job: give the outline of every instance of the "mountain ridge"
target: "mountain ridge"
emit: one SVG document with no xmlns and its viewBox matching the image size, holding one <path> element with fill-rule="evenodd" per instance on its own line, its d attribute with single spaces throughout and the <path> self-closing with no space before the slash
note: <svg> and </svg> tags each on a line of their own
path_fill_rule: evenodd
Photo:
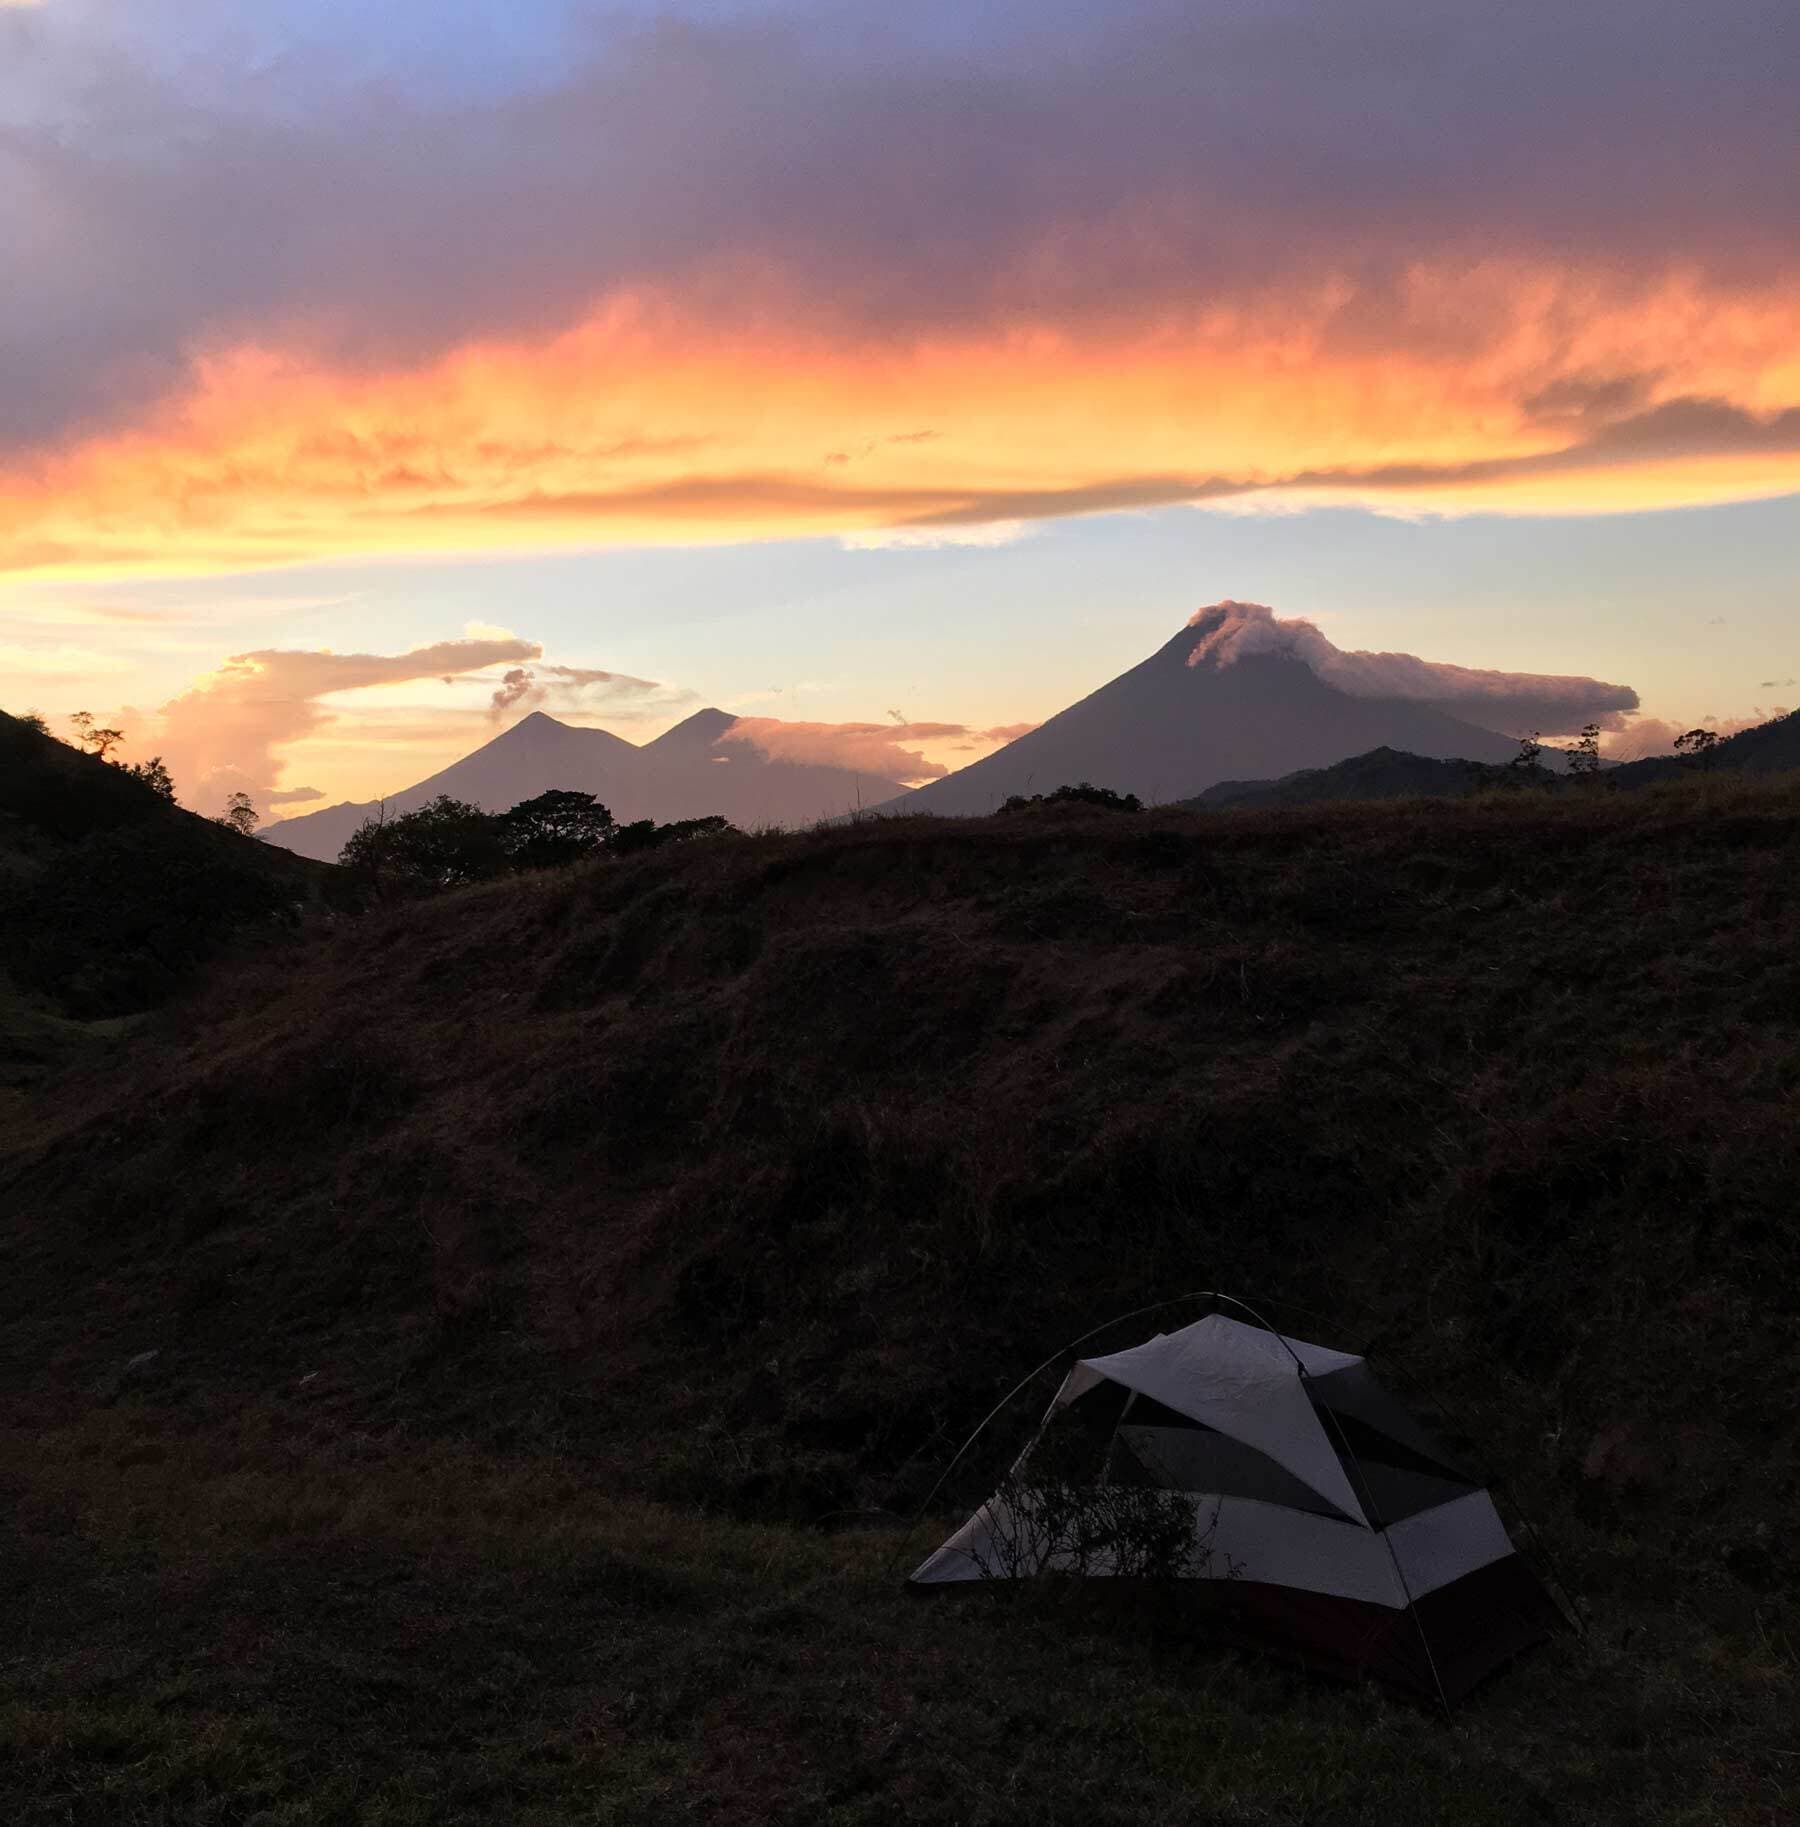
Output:
<svg viewBox="0 0 1800 1827">
<path fill-rule="evenodd" d="M 895 794 L 900 782 L 857 770 L 765 758 L 746 740 L 719 746 L 739 720 L 734 714 L 707 706 L 641 746 L 601 728 L 566 723 L 536 710 L 474 751 L 384 800 L 346 801 L 275 824 L 266 831 L 267 841 L 305 856 L 333 861 L 358 826 L 386 808 L 388 817 L 411 812 L 442 793 L 495 813 L 552 788 L 588 792 L 601 799 L 622 823 L 648 818 L 661 822 L 718 814 L 742 827 L 807 824 Z"/>
<path fill-rule="evenodd" d="M 1301 769 L 1272 780 L 1223 780 L 1179 804 L 1179 809 L 1208 811 L 1419 797 L 1459 797 L 1491 782 L 1489 764 L 1421 756 L 1383 746 L 1324 768 Z M 1721 739 L 1708 758 L 1690 760 L 1670 754 L 1605 766 L 1601 779 L 1610 790 L 1637 790 L 1667 781 L 1705 776 L 1713 771 L 1770 774 L 1800 769 L 1800 713 L 1790 713 Z M 1522 783 L 1557 788 L 1583 785 L 1572 775 L 1555 772 L 1552 764 L 1540 764 L 1547 771 Z"/>
</svg>

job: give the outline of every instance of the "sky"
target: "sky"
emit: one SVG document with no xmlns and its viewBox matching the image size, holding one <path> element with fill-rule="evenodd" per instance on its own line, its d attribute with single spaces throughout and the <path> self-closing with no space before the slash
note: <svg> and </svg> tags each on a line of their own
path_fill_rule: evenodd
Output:
<svg viewBox="0 0 1800 1827">
<path fill-rule="evenodd" d="M 1725 729 L 1800 701 L 1800 11 L 1784 0 L 1358 0 L 1114 0 L 1114 4 L 580 4 L 575 0 L 0 1 L 0 706 L 117 723 L 129 758 L 164 753 L 185 801 L 207 811 L 240 788 L 272 815 L 407 786 L 536 708 L 642 740 L 704 704 L 804 727 L 807 743 L 913 779 L 963 764 L 1145 657 L 1203 604 L 1234 597 L 1310 621 L 1338 648 L 1629 686 L 1639 710 L 1606 713 L 1614 753 L 1649 752 L 1703 719 Z"/>
</svg>

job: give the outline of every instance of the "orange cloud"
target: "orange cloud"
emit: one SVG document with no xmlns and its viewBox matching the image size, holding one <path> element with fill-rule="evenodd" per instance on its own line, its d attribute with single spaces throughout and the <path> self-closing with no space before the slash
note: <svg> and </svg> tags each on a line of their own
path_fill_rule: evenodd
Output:
<svg viewBox="0 0 1800 1827">
<path fill-rule="evenodd" d="M 1734 499 L 1800 488 L 1800 244 L 1792 198 L 1792 11 L 1757 0 L 1640 0 L 1622 58 L 1616 9 L 1291 1 L 1271 11 L 1118 0 L 1108 8 L 961 8 L 953 45 L 933 28 L 934 10 L 778 4 L 755 16 L 597 25 L 531 85 L 441 89 L 418 67 L 379 87 L 342 51 L 285 60 L 278 97 L 243 48 L 194 40 L 178 71 L 119 51 L 117 22 L 48 6 L 7 26 L 9 99 L 0 145 L 0 246 L 31 283 L 0 290 L 0 573 L 195 572 L 343 555 L 832 533 L 867 544 L 991 539 L 1034 518 L 1193 501 L 1221 506 L 1350 501 L 1412 511 L 1580 512 Z M 192 0 L 138 0 L 147 43 Z"/>
<path fill-rule="evenodd" d="M 554 339 L 470 344 L 422 366 L 338 368 L 271 345 L 239 347 L 201 361 L 190 385 L 125 431 L 97 433 L 0 466 L 0 571 L 79 575 L 240 569 L 342 555 L 899 530 L 927 534 L 1061 515 L 1182 502 L 1354 501 L 1410 511 L 1594 512 L 1776 494 L 1800 485 L 1800 285 L 1729 288 L 1677 273 L 1647 285 L 1600 273 L 1554 271 L 1501 261 L 1411 270 L 1385 344 L 1359 327 L 1369 301 L 1341 277 L 1236 304 L 1099 327 L 1030 319 L 977 333 L 877 341 L 793 328 L 774 304 L 780 288 L 746 282 L 744 313 L 727 325 L 668 293 L 624 293 Z"/>
<path fill-rule="evenodd" d="M 162 753 L 185 804 L 210 812 L 233 791 L 248 791 L 259 804 L 293 803 L 320 796 L 317 787 L 277 788 L 286 759 L 277 753 L 316 735 L 334 722 L 335 712 L 323 701 L 333 694 L 417 681 L 450 680 L 504 662 L 537 659 L 543 652 L 539 644 L 510 637 L 444 641 L 397 656 L 269 649 L 235 655 L 149 718 L 130 711 L 118 713 L 136 751 Z"/>
</svg>

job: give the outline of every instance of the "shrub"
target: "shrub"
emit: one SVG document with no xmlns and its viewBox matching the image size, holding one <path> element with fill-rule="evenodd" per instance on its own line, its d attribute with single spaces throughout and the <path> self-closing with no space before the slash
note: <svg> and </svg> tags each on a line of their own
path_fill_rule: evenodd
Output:
<svg viewBox="0 0 1800 1827">
<path fill-rule="evenodd" d="M 1189 1495 L 1148 1482 L 1095 1478 L 1083 1463 L 1082 1441 L 1070 1435 L 1058 1442 L 1056 1425 L 1007 1473 L 985 1508 L 988 1544 L 971 1555 L 984 1578 L 1002 1580 L 1053 1577 L 1077 1581 L 1105 1577 L 1162 1582 L 1212 1576 L 1217 1508 L 1202 1527 L 1200 1513 Z M 1227 1558 L 1222 1577 L 1239 1578 L 1244 1569 Z"/>
<path fill-rule="evenodd" d="M 1592 781 L 1598 778 L 1601 766 L 1598 724 L 1591 722 L 1584 726 L 1575 745 L 1564 752 L 1570 774 L 1578 780 Z"/>
<path fill-rule="evenodd" d="M 553 788 L 515 806 L 497 818 L 500 841 L 510 862 L 517 868 L 540 868 L 567 865 L 601 853 L 618 829 L 612 812 L 591 793 Z"/>
<path fill-rule="evenodd" d="M 1078 805 L 1123 812 L 1136 812 L 1142 809 L 1141 800 L 1134 794 L 1124 794 L 1083 781 L 1077 784 L 1061 786 L 1048 795 L 1015 795 L 1008 798 L 1000 808 L 1003 813 L 1013 813 L 1043 806 Z"/>
<path fill-rule="evenodd" d="M 389 819 L 382 813 L 360 825 L 340 852 L 339 863 L 367 877 L 376 888 L 441 889 L 482 881 L 503 873 L 509 862 L 500 820 L 475 806 L 441 794 L 413 812 Z"/>
</svg>

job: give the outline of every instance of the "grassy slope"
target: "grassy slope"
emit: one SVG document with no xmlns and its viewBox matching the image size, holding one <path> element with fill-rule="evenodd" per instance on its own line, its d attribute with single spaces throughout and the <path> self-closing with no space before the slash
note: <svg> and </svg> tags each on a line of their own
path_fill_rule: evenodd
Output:
<svg viewBox="0 0 1800 1827">
<path fill-rule="evenodd" d="M 1800 790 L 1712 781 L 1673 791 L 1236 815 L 894 824 L 704 847 L 384 912 L 297 946 L 287 971 L 231 974 L 129 1054 L 12 1121 L 0 1173 L 0 1388 L 22 1422 L 0 1465 L 25 1518 L 11 1590 L 31 1633 L 5 1670 L 18 1815 L 109 1820 L 214 1818 L 392 1818 L 994 1820 L 1781 1819 L 1794 1802 L 1793 1513 L 1800 1306 L 1792 1200 L 1800 1135 Z M 1048 1346 L 1129 1305 L 1209 1284 L 1329 1311 L 1317 1336 L 1388 1347 L 1519 1480 L 1596 1617 L 1593 1638 L 1534 1657 L 1450 1733 L 1373 1699 L 1096 1623 L 904 1603 L 885 1574 L 892 1532 L 849 1541 L 773 1525 L 916 1498 L 960 1429 Z"/>
<path fill-rule="evenodd" d="M 246 932 L 263 932 L 318 895 L 332 871 L 240 837 L 180 808 L 123 771 L 0 713 L 0 1083 L 10 1067 L 29 1067 L 45 1046 L 55 1053 L 77 1036 L 72 1024 L 111 1020 L 152 1007 L 190 986 L 196 974 Z"/>
</svg>

